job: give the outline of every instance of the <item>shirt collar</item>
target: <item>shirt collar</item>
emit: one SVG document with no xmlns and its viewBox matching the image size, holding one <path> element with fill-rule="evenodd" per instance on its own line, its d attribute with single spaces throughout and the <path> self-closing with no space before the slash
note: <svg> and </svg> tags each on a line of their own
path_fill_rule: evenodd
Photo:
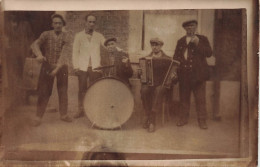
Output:
<svg viewBox="0 0 260 167">
<path fill-rule="evenodd" d="M 162 51 L 159 52 L 159 53 L 155 55 L 156 54 L 152 53 L 152 57 L 158 57 L 156 58 L 162 57 Z"/>
<path fill-rule="evenodd" d="M 94 31 L 95 30 L 86 30 L 85 28 L 85 33 L 91 35 L 93 35 Z"/>
</svg>

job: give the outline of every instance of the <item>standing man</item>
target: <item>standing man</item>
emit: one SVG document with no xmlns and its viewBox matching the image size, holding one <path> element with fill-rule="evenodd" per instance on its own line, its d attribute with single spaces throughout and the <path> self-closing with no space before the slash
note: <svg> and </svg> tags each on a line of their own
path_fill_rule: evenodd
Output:
<svg viewBox="0 0 260 167">
<path fill-rule="evenodd" d="M 207 129 L 206 116 L 207 116 L 206 111 L 206 80 L 209 79 L 209 71 L 207 62 L 205 57 L 210 57 L 212 54 L 212 50 L 209 43 L 207 37 L 201 35 L 195 34 L 197 28 L 197 24 L 198 24 L 196 20 L 190 20 L 192 21 L 187 21 L 182 24 L 183 27 L 186 31 L 186 35 L 179 40 L 178 40 L 176 48 L 174 55 L 174 59 L 180 61 L 180 65 L 178 77 L 179 79 L 179 85 L 181 108 L 179 115 L 179 121 L 177 122 L 177 126 L 183 126 L 188 123 L 189 114 L 190 108 L 190 102 L 191 92 L 195 93 L 194 94 L 195 100 L 199 126 L 202 129 Z"/>
<path fill-rule="evenodd" d="M 143 128 L 148 130 L 148 132 L 154 132 L 155 130 L 156 116 L 156 112 L 161 109 L 163 98 L 166 92 L 166 88 L 163 88 L 162 85 L 163 81 L 159 81 L 154 86 L 150 86 L 146 84 L 142 84 L 141 89 L 141 97 L 145 112 L 145 120 L 143 126 Z M 171 58 L 164 53 L 161 49 L 163 45 L 164 44 L 162 40 L 158 38 L 152 38 L 150 41 L 152 52 L 146 57 L 148 58 L 157 59 L 157 60 L 161 59 L 165 59 L 171 61 Z M 160 73 L 160 75 L 165 76 L 167 72 L 166 70 L 164 73 Z M 161 70 L 159 69 L 153 69 L 156 70 Z"/>
<path fill-rule="evenodd" d="M 85 29 L 82 31 L 76 34 L 73 45 L 73 50 L 72 61 L 76 76 L 77 74 L 78 76 L 79 87 L 78 98 L 79 106 L 79 110 L 74 116 L 74 118 L 78 118 L 84 116 L 83 101 L 83 99 L 87 90 L 87 79 L 89 78 L 90 83 L 92 83 L 97 79 L 101 77 L 102 75 L 101 71 L 93 70 L 96 68 L 100 66 L 101 65 L 100 46 L 104 46 L 105 37 L 102 34 L 95 31 L 96 18 L 94 15 L 90 14 L 85 17 Z"/>
<path fill-rule="evenodd" d="M 39 94 L 37 108 L 36 118 L 33 122 L 34 126 L 39 126 L 41 122 L 41 118 L 43 117 L 47 105 L 52 92 L 53 85 L 55 76 L 57 79 L 57 86 L 59 98 L 59 111 L 61 116 L 61 120 L 67 122 L 72 122 L 72 119 L 67 115 L 68 103 L 68 96 L 67 92 L 68 86 L 68 67 L 64 60 L 65 53 L 64 50 L 65 46 L 69 41 L 68 35 L 62 31 L 62 27 L 66 24 L 62 16 L 55 13 L 51 18 L 52 20 L 52 24 L 53 30 L 43 32 L 37 40 L 33 43 L 31 47 L 33 52 L 36 56 L 38 61 L 42 63 L 42 67 L 39 80 L 39 84 L 38 88 Z"/>
</svg>

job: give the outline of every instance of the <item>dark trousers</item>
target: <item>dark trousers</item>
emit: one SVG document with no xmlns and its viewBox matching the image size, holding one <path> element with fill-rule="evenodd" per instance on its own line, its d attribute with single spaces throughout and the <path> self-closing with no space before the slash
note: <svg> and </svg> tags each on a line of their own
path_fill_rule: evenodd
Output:
<svg viewBox="0 0 260 167">
<path fill-rule="evenodd" d="M 194 82 L 186 80 L 184 83 L 184 81 L 180 81 L 180 90 L 179 88 L 180 94 L 181 110 L 179 114 L 180 118 L 187 119 L 188 119 L 190 110 L 190 106 L 191 92 L 193 92 L 195 100 L 196 105 L 196 109 L 198 117 L 198 119 L 206 119 L 207 114 L 206 111 L 206 81 Z"/>
<path fill-rule="evenodd" d="M 161 87 L 162 86 L 152 86 L 142 85 L 141 90 L 141 97 L 144 109 L 145 109 L 145 113 L 146 119 L 148 119 L 151 123 L 155 123 L 156 112 L 160 110 L 162 106 L 163 99 L 166 92 L 166 89 Z"/>
<path fill-rule="evenodd" d="M 91 68 L 88 68 L 88 71 L 81 71 L 81 70 L 77 73 L 78 77 L 78 87 L 79 85 L 78 100 L 79 112 L 84 112 L 83 102 L 88 86 L 92 84 L 98 79 L 102 77 L 102 74 L 98 72 L 93 72 Z"/>
<path fill-rule="evenodd" d="M 52 91 L 54 80 L 55 77 L 50 76 L 49 74 L 53 68 L 49 65 L 46 63 L 44 63 L 41 70 L 39 81 L 38 92 L 39 94 L 37 106 L 37 114 L 35 114 L 39 117 L 43 117 L 45 111 L 50 97 L 52 93 Z M 56 75 L 57 81 L 57 87 L 59 99 L 59 111 L 61 116 L 63 116 L 67 114 L 68 102 L 68 96 L 67 92 L 68 88 L 68 68 L 67 66 L 63 66 L 58 72 Z"/>
</svg>

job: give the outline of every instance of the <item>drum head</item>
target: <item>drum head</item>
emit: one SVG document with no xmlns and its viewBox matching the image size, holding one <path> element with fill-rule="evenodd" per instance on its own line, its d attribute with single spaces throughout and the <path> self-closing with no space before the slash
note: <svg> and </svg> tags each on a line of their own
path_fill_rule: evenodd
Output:
<svg viewBox="0 0 260 167">
<path fill-rule="evenodd" d="M 134 99 L 132 94 L 129 88 L 122 82 L 116 79 L 110 78 L 105 78 L 97 81 L 89 87 L 84 99 L 84 107 L 85 113 L 91 122 L 96 126 L 100 128 L 107 129 L 113 129 L 119 127 L 129 119 L 133 111 L 134 105 Z"/>
</svg>

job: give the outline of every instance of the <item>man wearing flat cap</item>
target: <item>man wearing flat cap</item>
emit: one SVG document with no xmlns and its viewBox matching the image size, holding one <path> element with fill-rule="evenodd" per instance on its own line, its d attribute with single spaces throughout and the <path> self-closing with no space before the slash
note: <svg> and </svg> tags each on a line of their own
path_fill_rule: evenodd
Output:
<svg viewBox="0 0 260 167">
<path fill-rule="evenodd" d="M 132 76 L 133 72 L 132 68 L 130 63 L 128 54 L 121 49 L 117 47 L 117 39 L 114 37 L 110 37 L 112 38 L 108 38 L 104 43 L 107 49 L 105 53 L 102 55 L 101 56 L 101 65 L 104 66 L 112 66 L 108 68 L 103 70 L 103 75 L 115 77 L 121 80 L 130 86 L 129 78 Z"/>
<path fill-rule="evenodd" d="M 58 14 L 54 14 L 51 18 L 52 20 L 52 24 L 53 30 L 43 32 L 40 36 L 31 46 L 33 52 L 36 56 L 37 60 L 42 63 L 42 66 L 39 78 L 39 82 L 38 89 L 39 95 L 37 105 L 36 119 L 32 122 L 34 126 L 39 126 L 42 118 L 46 109 L 49 99 L 51 95 L 54 81 L 55 76 L 57 80 L 57 86 L 59 98 L 59 102 L 60 120 L 67 122 L 72 122 L 72 119 L 67 115 L 68 105 L 68 96 L 67 92 L 68 86 L 68 66 L 66 60 L 66 54 L 67 50 L 66 50 L 69 45 L 70 41 L 69 42 L 70 37 L 69 34 L 62 31 L 63 26 L 65 26 L 65 22 L 62 16 Z"/>
<path fill-rule="evenodd" d="M 157 83 L 152 86 L 142 83 L 141 90 L 141 97 L 143 105 L 145 112 L 145 118 L 143 126 L 143 128 L 148 130 L 148 132 L 154 132 L 155 130 L 156 116 L 156 114 L 161 107 L 162 105 L 163 97 L 166 93 L 166 89 L 162 87 L 162 83 L 160 82 L 161 83 Z M 150 58 L 155 59 L 166 60 L 164 59 L 171 61 L 171 58 L 164 53 L 161 49 L 164 43 L 161 39 L 157 38 L 152 38 L 150 41 L 152 52 L 147 56 L 144 58 Z M 161 70 L 159 69 L 154 69 L 157 70 Z M 165 75 L 163 74 L 158 74 L 161 75 Z"/>
<path fill-rule="evenodd" d="M 180 97 L 181 109 L 179 115 L 179 119 L 176 126 L 183 126 L 188 123 L 190 104 L 191 93 L 193 92 L 195 99 L 199 127 L 202 129 L 207 129 L 206 116 L 207 116 L 206 109 L 206 80 L 209 79 L 209 71 L 207 62 L 206 58 L 212 56 L 212 50 L 209 43 L 208 38 L 202 35 L 195 34 L 197 28 L 197 24 L 198 24 L 196 20 L 191 20 L 183 23 L 182 25 L 186 32 L 185 36 L 178 40 L 177 44 L 173 58 L 176 60 L 180 61 L 180 67 L 178 72 Z"/>
</svg>

